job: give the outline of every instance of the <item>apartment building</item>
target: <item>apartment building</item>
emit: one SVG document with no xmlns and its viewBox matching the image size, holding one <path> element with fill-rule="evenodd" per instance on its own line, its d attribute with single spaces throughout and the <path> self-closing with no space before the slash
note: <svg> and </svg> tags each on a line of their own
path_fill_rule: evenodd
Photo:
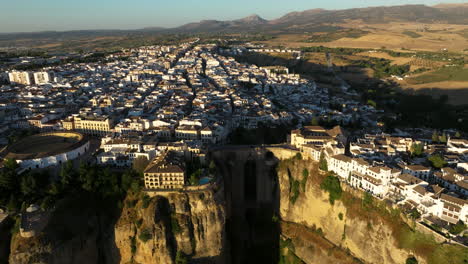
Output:
<svg viewBox="0 0 468 264">
<path fill-rule="evenodd" d="M 24 71 L 13 71 L 8 74 L 9 80 L 12 83 L 17 84 L 30 85 L 34 83 L 34 79 L 32 74 L 30 72 Z"/>
<path fill-rule="evenodd" d="M 426 167 L 421 165 L 404 165 L 403 168 L 403 173 L 411 174 L 412 175 L 421 179 L 425 181 L 429 181 L 431 176 L 432 176 L 432 172 L 431 168 Z"/>
<path fill-rule="evenodd" d="M 53 77 L 54 77 L 52 73 L 43 71 L 45 72 L 35 72 L 33 75 L 35 84 L 45 84 L 50 83 L 53 81 Z"/>
<path fill-rule="evenodd" d="M 176 139 L 189 140 L 195 140 L 199 139 L 200 131 L 199 127 L 191 125 L 182 125 L 175 129 L 175 135 Z"/>
<path fill-rule="evenodd" d="M 307 126 L 303 128 L 298 130 L 293 130 L 291 134 L 291 144 L 297 148 L 302 150 L 304 145 L 309 144 L 321 146 L 331 142 L 344 143 L 346 142 L 346 139 L 343 130 L 338 126 L 328 130 L 320 126 Z"/>
<path fill-rule="evenodd" d="M 75 116 L 62 121 L 62 125 L 63 129 L 68 130 L 76 130 L 83 133 L 91 135 L 102 136 L 106 135 L 112 132 L 113 127 L 114 123 L 112 119 L 108 117 L 104 116 Z"/>
<path fill-rule="evenodd" d="M 148 189 L 174 189 L 183 188 L 185 183 L 185 167 L 180 157 L 174 152 L 170 151 L 166 151 L 159 156 L 154 159 L 147 167 L 144 172 L 144 176 L 145 186 Z"/>
</svg>

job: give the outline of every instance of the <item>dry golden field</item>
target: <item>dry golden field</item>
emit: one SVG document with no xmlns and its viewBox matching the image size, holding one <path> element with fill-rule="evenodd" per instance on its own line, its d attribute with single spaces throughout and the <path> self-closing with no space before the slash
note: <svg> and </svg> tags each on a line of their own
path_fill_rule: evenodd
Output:
<svg viewBox="0 0 468 264">
<path fill-rule="evenodd" d="M 266 44 L 276 46 L 286 46 L 295 48 L 313 46 L 340 47 L 377 49 L 384 47 L 388 49 L 397 50 L 407 49 L 425 51 L 439 51 L 443 49 L 447 49 L 454 52 L 462 52 L 468 48 L 468 39 L 464 33 L 468 31 L 468 25 L 431 24 L 407 23 L 369 24 L 364 24 L 359 21 L 349 21 L 349 23 L 334 25 L 346 28 L 356 28 L 370 32 L 367 35 L 356 38 L 344 38 L 329 42 L 319 42 L 309 43 L 304 41 L 311 37 L 307 34 L 294 34 L 280 35 L 276 38 L 268 41 L 259 42 Z M 409 36 L 414 34 L 414 37 Z"/>
</svg>

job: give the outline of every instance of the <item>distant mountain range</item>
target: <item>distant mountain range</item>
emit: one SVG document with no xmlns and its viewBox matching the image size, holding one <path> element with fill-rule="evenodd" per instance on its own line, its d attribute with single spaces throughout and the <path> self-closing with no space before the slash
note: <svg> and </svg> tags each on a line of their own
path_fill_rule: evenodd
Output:
<svg viewBox="0 0 468 264">
<path fill-rule="evenodd" d="M 345 22 L 351 20 L 361 20 L 366 23 L 410 22 L 433 23 L 462 24 L 468 24 L 468 3 L 466 4 L 444 4 L 431 7 L 423 5 L 411 5 L 384 7 L 378 7 L 360 8 L 341 10 L 335 10 L 313 9 L 300 12 L 295 12 L 289 13 L 277 19 L 271 20 L 266 20 L 256 15 L 249 16 L 243 19 L 228 21 L 206 20 L 195 23 L 187 24 L 179 27 L 166 30 L 173 32 L 222 32 L 253 31 L 291 31 L 306 30 L 311 27 L 313 28 L 319 25 Z"/>
<path fill-rule="evenodd" d="M 334 23 L 340 23 L 352 20 L 360 20 L 366 23 L 410 22 L 460 24 L 468 25 L 468 3 L 463 4 L 442 4 L 434 6 L 418 5 L 410 5 L 383 7 L 355 8 L 356 9 L 336 10 L 314 9 L 298 12 L 291 12 L 277 19 L 269 20 L 264 19 L 257 15 L 252 15 L 241 19 L 228 21 L 208 20 L 187 24 L 174 28 L 168 28 L 152 27 L 134 30 L 87 30 L 69 31 L 61 32 L 53 31 L 29 33 L 6 33 L 0 34 L 0 40 L 16 38 L 45 38 L 50 37 L 59 38 L 72 38 L 100 36 L 113 36 L 126 34 L 165 33 L 214 33 L 259 32 L 265 33 L 282 32 L 311 32 L 318 31 L 324 25 L 328 25 Z"/>
</svg>

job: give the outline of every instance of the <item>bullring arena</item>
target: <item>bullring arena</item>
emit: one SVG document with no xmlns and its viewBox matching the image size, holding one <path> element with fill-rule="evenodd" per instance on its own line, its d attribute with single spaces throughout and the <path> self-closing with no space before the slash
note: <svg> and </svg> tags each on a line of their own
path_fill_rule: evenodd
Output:
<svg viewBox="0 0 468 264">
<path fill-rule="evenodd" d="M 8 147 L 6 158 L 14 159 L 23 168 L 29 169 L 40 168 L 44 168 L 61 164 L 66 161 L 75 159 L 84 154 L 89 150 L 90 144 L 89 140 L 82 134 L 75 132 L 50 132 L 48 133 L 42 133 L 25 138 Z"/>
</svg>

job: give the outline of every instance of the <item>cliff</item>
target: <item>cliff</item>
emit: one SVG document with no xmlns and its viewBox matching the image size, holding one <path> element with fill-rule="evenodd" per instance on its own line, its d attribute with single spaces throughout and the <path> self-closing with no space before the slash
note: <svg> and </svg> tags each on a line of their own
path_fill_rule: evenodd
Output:
<svg viewBox="0 0 468 264">
<path fill-rule="evenodd" d="M 327 174 L 318 170 L 318 163 L 296 159 L 290 159 L 279 162 L 278 173 L 280 185 L 280 217 L 283 222 L 282 233 L 294 243 L 303 244 L 304 234 L 307 230 L 316 235 L 320 235 L 323 239 L 320 243 L 317 239 L 310 241 L 313 251 L 296 245 L 294 254 L 306 263 L 353 263 L 361 261 L 367 263 L 384 263 L 399 264 L 404 263 L 409 256 L 415 255 L 420 263 L 463 263 L 466 259 L 466 251 L 458 246 L 437 244 L 432 237 L 419 233 L 406 224 L 409 220 L 403 218 L 399 210 L 391 207 L 383 202 L 368 197 L 364 200 L 362 192 L 350 188 L 341 184 L 342 192 L 341 198 L 331 203 L 327 192 L 321 189 L 320 185 L 327 176 Z M 344 252 L 355 259 L 343 258 L 335 260 L 319 261 L 322 255 L 317 248 L 323 248 L 324 243 L 330 243 L 335 246 L 334 250 Z M 285 228 L 284 223 L 289 223 Z"/>
<path fill-rule="evenodd" d="M 185 193 L 170 193 L 152 198 L 146 210 L 141 201 L 136 204 L 134 208 L 125 207 L 120 218 L 115 227 L 115 242 L 120 254 L 120 263 L 132 262 L 137 263 L 174 263 L 177 253 L 188 256 L 193 260 L 212 263 L 224 263 L 223 248 L 225 244 L 225 233 L 224 229 L 225 219 L 225 213 L 223 205 L 213 191 L 209 190 Z M 118 263 L 116 259 L 111 263 Z"/>
<path fill-rule="evenodd" d="M 13 264 L 34 263 L 110 263 L 175 263 L 176 256 L 189 258 L 200 263 L 224 263 L 224 236 L 225 211 L 222 196 L 211 190 L 186 193 L 179 193 L 175 192 L 151 198 L 140 195 L 128 195 L 118 208 L 119 201 L 110 201 L 104 202 L 95 200 L 96 197 L 71 197 L 57 205 L 57 209 L 53 213 L 43 233 L 33 238 L 22 238 L 19 234 L 15 234 L 12 239 L 9 262 Z"/>
</svg>

